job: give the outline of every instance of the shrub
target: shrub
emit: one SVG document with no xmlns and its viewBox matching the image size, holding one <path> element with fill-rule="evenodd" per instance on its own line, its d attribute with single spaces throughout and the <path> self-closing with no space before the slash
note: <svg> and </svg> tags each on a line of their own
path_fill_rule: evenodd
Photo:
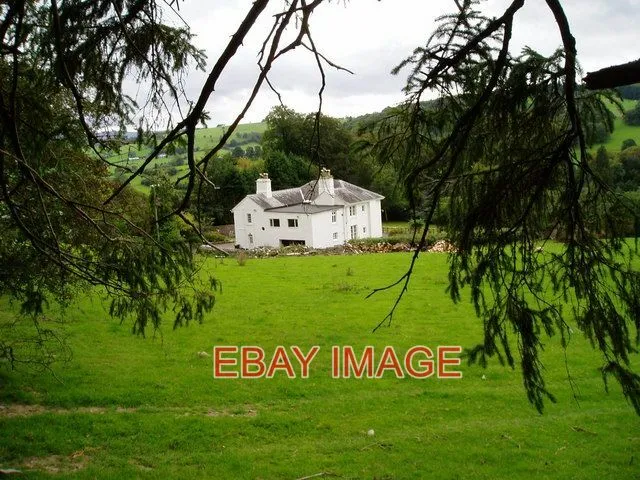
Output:
<svg viewBox="0 0 640 480">
<path fill-rule="evenodd" d="M 621 151 L 623 151 L 628 148 L 637 146 L 637 145 L 634 139 L 627 139 L 622 142 Z"/>
<path fill-rule="evenodd" d="M 229 242 L 232 240 L 223 234 L 214 229 L 210 228 L 203 231 L 203 235 L 209 242 L 214 243 L 224 243 Z"/>
<path fill-rule="evenodd" d="M 624 116 L 624 120 L 626 124 L 631 125 L 640 125 L 640 101 L 636 103 L 634 108 L 630 110 L 625 112 Z"/>
<path fill-rule="evenodd" d="M 245 266 L 248 259 L 248 255 L 246 252 L 242 251 L 236 255 L 236 259 L 239 266 Z"/>
</svg>

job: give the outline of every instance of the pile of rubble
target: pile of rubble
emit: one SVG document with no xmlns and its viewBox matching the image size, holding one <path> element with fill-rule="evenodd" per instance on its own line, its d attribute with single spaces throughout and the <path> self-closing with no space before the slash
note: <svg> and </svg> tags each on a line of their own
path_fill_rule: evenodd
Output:
<svg viewBox="0 0 640 480">
<path fill-rule="evenodd" d="M 258 258 L 282 256 L 298 256 L 315 255 L 321 251 L 301 245 L 294 245 L 280 248 L 268 247 L 260 247 L 245 251 L 249 255 L 252 257 Z"/>
<path fill-rule="evenodd" d="M 455 246 L 445 240 L 440 240 L 426 250 L 432 252 L 447 253 L 456 252 L 457 250 Z"/>
<path fill-rule="evenodd" d="M 416 247 L 404 242 L 392 243 L 386 242 L 370 243 L 366 243 L 347 244 L 344 247 L 344 253 L 352 253 L 356 254 L 363 253 L 379 253 L 415 251 Z M 444 240 L 438 240 L 435 244 L 426 247 L 423 251 L 429 252 L 448 253 L 457 251 L 456 247 L 450 243 Z"/>
<path fill-rule="evenodd" d="M 348 243 L 344 245 L 344 253 L 351 253 L 355 254 L 366 253 L 380 253 L 399 252 L 410 251 L 414 249 L 407 243 L 391 243 L 387 242 L 367 243 Z"/>
<path fill-rule="evenodd" d="M 289 246 L 280 248 L 264 247 L 260 247 L 250 250 L 243 250 L 241 251 L 253 258 L 258 258 L 284 256 L 304 256 L 321 254 L 326 255 L 377 253 L 406 252 L 415 251 L 415 246 L 405 242 L 398 242 L 394 243 L 381 241 L 382 242 L 356 242 L 325 249 L 315 249 L 300 245 Z M 434 244 L 425 248 L 424 251 L 429 252 L 442 252 L 447 253 L 456 251 L 455 246 L 444 240 L 439 240 Z"/>
</svg>

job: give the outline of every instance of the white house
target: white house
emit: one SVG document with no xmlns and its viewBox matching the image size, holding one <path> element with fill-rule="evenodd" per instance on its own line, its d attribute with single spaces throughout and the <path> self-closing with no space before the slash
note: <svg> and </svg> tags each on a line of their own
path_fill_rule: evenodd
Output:
<svg viewBox="0 0 640 480">
<path fill-rule="evenodd" d="M 261 174 L 256 183 L 256 193 L 248 195 L 233 208 L 236 245 L 248 249 L 264 246 L 275 247 L 300 244 L 316 248 L 325 248 L 342 244 L 351 239 L 382 236 L 381 203 L 383 196 L 352 184 L 332 177 L 329 170 L 323 169 L 318 181 L 312 181 L 297 188 L 272 191 L 271 182 L 267 174 Z"/>
</svg>

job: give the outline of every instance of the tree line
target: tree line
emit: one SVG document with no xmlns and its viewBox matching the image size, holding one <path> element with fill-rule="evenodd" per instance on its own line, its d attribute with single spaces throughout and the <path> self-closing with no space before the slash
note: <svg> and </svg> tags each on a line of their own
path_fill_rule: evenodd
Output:
<svg viewBox="0 0 640 480">
<path fill-rule="evenodd" d="M 278 106 L 273 108 L 264 120 L 268 126 L 261 138 L 261 157 L 251 162 L 242 162 L 243 155 L 234 148 L 230 154 L 221 155 L 208 166 L 207 175 L 215 186 L 203 183 L 200 213 L 215 224 L 232 223 L 233 219 L 230 209 L 248 194 L 255 193 L 255 181 L 262 172 L 268 173 L 274 190 L 298 187 L 316 178 L 321 167 L 330 169 L 334 177 L 384 195 L 383 206 L 385 220 L 405 220 L 409 218 L 408 204 L 398 183 L 396 173 L 391 165 L 381 165 L 374 157 L 356 148 L 359 137 L 357 126 L 375 117 L 371 116 L 346 121 L 322 114 L 318 116 L 314 113 L 302 114 L 284 106 Z"/>
</svg>

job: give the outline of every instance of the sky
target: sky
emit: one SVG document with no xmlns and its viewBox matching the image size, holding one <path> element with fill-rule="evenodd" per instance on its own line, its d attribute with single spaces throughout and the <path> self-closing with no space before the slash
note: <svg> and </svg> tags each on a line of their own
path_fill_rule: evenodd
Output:
<svg viewBox="0 0 640 480">
<path fill-rule="evenodd" d="M 333 62 L 351 70 L 353 74 L 326 68 L 327 77 L 322 109 L 325 114 L 336 117 L 354 116 L 377 111 L 403 101 L 402 90 L 407 74 L 390 75 L 390 71 L 416 47 L 424 45 L 434 28 L 436 16 L 453 11 L 453 0 L 335 0 L 320 6 L 314 13 L 310 22 L 312 36 L 319 51 Z M 640 0 L 562 0 L 563 5 L 577 41 L 578 59 L 585 72 L 640 58 Z M 257 54 L 273 21 L 273 16 L 284 4 L 283 0 L 272 0 L 221 77 L 206 107 L 211 117 L 208 125 L 229 124 L 243 107 L 258 73 Z M 251 0 L 186 0 L 180 3 L 179 13 L 195 35 L 194 44 L 207 52 L 207 68 L 211 68 L 251 6 Z M 282 57 L 274 66 L 269 78 L 282 96 L 283 103 L 302 114 L 317 110 L 321 77 L 310 53 L 301 49 Z M 513 37 L 513 53 L 518 53 L 525 45 L 545 54 L 549 54 L 561 45 L 560 35 L 546 4 L 540 0 L 526 0 L 525 5 L 517 14 Z M 262 121 L 272 107 L 279 104 L 277 96 L 265 85 L 241 123 Z M 188 97 L 193 100 L 197 98 L 207 73 L 191 70 L 186 78 L 185 87 Z M 503 0 L 485 0 L 477 7 L 488 16 L 499 16 L 510 2 Z"/>
</svg>

